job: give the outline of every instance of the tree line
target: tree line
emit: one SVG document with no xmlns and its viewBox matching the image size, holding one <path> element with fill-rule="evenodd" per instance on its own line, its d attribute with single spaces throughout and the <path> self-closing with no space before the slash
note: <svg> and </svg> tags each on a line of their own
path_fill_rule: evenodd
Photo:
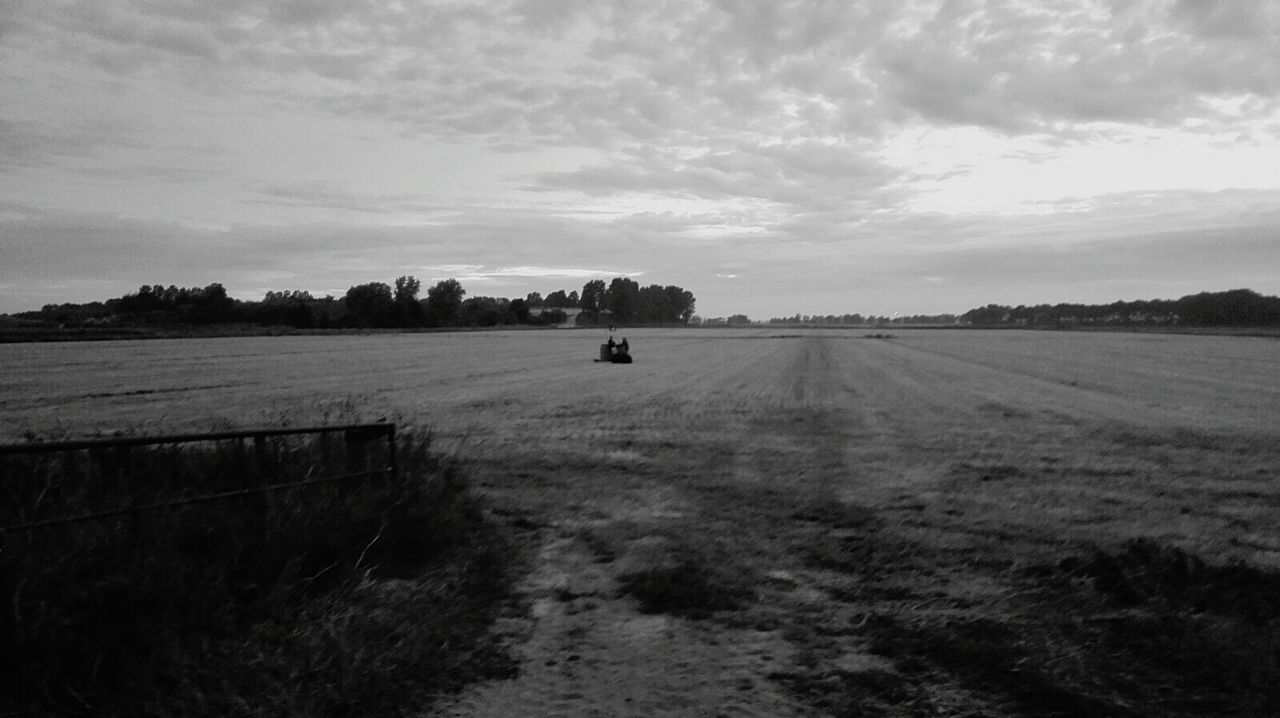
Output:
<svg viewBox="0 0 1280 718">
<path fill-rule="evenodd" d="M 1103 326 L 1257 327 L 1280 325 L 1280 297 L 1262 295 L 1249 289 L 1237 289 L 1221 292 L 1204 292 L 1172 300 L 1142 300 L 1095 305 L 1067 303 L 1012 307 L 994 304 L 969 310 L 960 316 L 961 323 L 980 326 L 1023 326 L 1046 327 Z"/>
<path fill-rule="evenodd" d="M 838 315 L 805 315 L 797 314 L 791 317 L 772 318 L 767 322 L 772 325 L 803 326 L 865 326 L 902 325 L 947 325 L 956 324 L 959 318 L 953 314 L 891 316 L 865 315 L 857 313 Z"/>
<path fill-rule="evenodd" d="M 675 285 L 642 287 L 629 278 L 615 278 L 609 285 L 597 278 L 586 283 L 581 292 L 558 290 L 544 297 L 536 291 L 523 298 L 471 297 L 456 279 L 441 280 L 422 293 L 422 282 L 406 274 L 392 283 L 374 282 L 351 286 L 342 297 L 325 296 L 318 298 L 303 290 L 268 291 L 260 301 L 232 299 L 220 282 L 201 287 L 143 285 L 135 292 L 100 302 L 49 304 L 37 311 L 16 314 L 21 319 L 63 326 L 251 324 L 300 328 L 486 327 L 508 325 L 553 325 L 568 322 L 571 310 L 578 310 L 578 324 L 607 323 L 631 324 L 688 323 L 693 316 L 695 301 L 693 294 Z"/>
</svg>

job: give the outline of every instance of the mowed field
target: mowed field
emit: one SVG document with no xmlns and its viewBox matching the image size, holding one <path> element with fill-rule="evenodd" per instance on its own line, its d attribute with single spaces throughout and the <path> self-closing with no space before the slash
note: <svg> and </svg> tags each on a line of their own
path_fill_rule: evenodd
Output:
<svg viewBox="0 0 1280 718">
<path fill-rule="evenodd" d="M 451 715 L 921 715 L 1185 715 L 1280 714 L 1280 582 L 1280 342 L 1263 338 L 955 330 L 896 331 L 885 339 L 854 331 L 749 330 L 629 330 L 635 365 L 594 363 L 603 332 L 579 330 L 0 345 L 0 440 L 388 419 L 433 430 L 439 447 L 460 457 L 494 509 L 528 546 L 525 604 L 498 624 L 523 664 L 519 678 L 480 686 L 440 704 Z"/>
</svg>

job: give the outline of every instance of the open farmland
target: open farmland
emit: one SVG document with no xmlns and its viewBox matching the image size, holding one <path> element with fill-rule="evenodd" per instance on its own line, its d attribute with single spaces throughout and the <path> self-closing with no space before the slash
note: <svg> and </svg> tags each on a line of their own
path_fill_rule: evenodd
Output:
<svg viewBox="0 0 1280 718">
<path fill-rule="evenodd" d="M 448 708 L 458 715 L 631 714 L 746 715 L 941 714 L 1188 715 L 1280 713 L 1280 581 L 1280 343 L 1270 339 L 1192 336 L 962 331 L 899 331 L 894 338 L 868 338 L 862 331 L 629 330 L 635 365 L 593 363 L 602 332 L 560 331 L 178 340 L 0 346 L 0 436 L 6 441 L 131 430 L 144 433 L 383 417 L 432 427 L 442 447 L 463 457 L 497 513 L 523 534 L 529 547 L 528 606 L 499 623 L 523 663 L 518 679 L 473 687 Z"/>
</svg>

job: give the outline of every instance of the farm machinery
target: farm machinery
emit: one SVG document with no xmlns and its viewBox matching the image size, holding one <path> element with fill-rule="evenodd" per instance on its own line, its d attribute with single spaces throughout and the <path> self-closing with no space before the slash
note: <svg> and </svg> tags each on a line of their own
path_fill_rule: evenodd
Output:
<svg viewBox="0 0 1280 718">
<path fill-rule="evenodd" d="M 611 334 L 607 342 L 600 345 L 600 352 L 596 362 L 606 362 L 624 364 L 629 364 L 633 362 L 628 341 L 625 337 L 620 342 L 616 342 Z"/>
</svg>

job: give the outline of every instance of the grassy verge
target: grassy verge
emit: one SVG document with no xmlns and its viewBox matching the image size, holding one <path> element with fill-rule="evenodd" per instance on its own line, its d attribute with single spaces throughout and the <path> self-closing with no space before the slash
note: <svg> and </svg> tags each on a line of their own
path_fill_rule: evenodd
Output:
<svg viewBox="0 0 1280 718">
<path fill-rule="evenodd" d="M 514 666 L 499 648 L 486 642 L 487 629 L 512 588 L 511 546 L 489 521 L 458 471 L 432 454 L 426 438 L 400 435 L 397 479 L 376 476 L 9 534 L 0 547 L 0 663 L 0 713 L 95 715 L 395 715 L 412 711 L 471 680 L 510 673 Z M 272 446 L 181 447 L 10 458 L 0 465 L 5 487 L 0 526 L 107 510 L 127 504 L 338 474 L 352 470 L 352 455 L 375 466 L 382 460 L 334 438 L 280 441 Z"/>
</svg>

